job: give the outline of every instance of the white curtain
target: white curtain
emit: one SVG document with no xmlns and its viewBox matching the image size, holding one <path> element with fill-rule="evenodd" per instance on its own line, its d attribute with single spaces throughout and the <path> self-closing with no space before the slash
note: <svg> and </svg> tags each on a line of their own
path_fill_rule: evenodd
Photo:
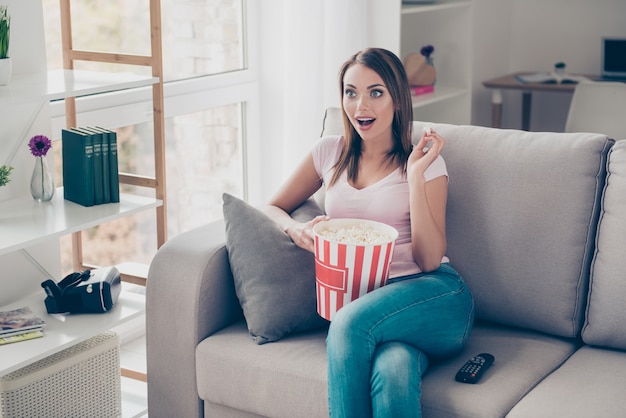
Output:
<svg viewBox="0 0 626 418">
<path fill-rule="evenodd" d="M 268 197 L 292 171 L 310 148 L 321 132 L 324 109 L 329 106 L 338 106 L 340 100 L 337 76 L 340 65 L 351 55 L 367 46 L 367 2 L 360 0 L 263 0 L 261 4 L 260 43 L 260 58 L 261 138 L 268 177 L 264 193 Z"/>
</svg>

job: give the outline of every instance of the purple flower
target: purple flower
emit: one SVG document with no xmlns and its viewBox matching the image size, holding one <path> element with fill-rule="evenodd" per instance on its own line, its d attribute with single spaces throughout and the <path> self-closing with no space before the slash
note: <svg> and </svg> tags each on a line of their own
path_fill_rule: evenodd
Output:
<svg viewBox="0 0 626 418">
<path fill-rule="evenodd" d="M 428 57 L 434 52 L 434 46 L 430 45 L 426 45 L 422 47 L 420 51 L 421 55 Z"/>
<path fill-rule="evenodd" d="M 43 135 L 36 135 L 30 139 L 29 144 L 28 143 L 32 155 L 38 157 L 42 156 L 46 156 L 47 153 L 51 147 L 52 143 L 49 138 Z"/>
</svg>

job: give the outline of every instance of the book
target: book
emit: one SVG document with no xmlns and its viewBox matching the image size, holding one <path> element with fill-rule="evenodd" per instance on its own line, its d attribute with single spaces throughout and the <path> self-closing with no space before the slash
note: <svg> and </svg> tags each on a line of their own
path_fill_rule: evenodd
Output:
<svg viewBox="0 0 626 418">
<path fill-rule="evenodd" d="M 519 74 L 515 76 L 518 81 L 522 83 L 529 83 L 552 84 L 576 84 L 582 81 L 587 80 L 587 77 L 567 74 L 559 74 L 555 72 L 536 72 L 538 73 L 524 74 Z"/>
<path fill-rule="evenodd" d="M 95 204 L 111 203 L 110 192 L 109 157 L 109 152 L 108 133 L 97 127 L 82 127 L 81 130 L 85 131 L 93 136 L 94 148 L 94 182 Z"/>
<path fill-rule="evenodd" d="M 110 202 L 115 203 L 120 202 L 119 173 L 117 141 L 117 135 L 116 131 L 96 126 L 96 128 L 108 134 L 108 140 L 109 164 L 108 170 L 109 176 L 109 182 Z"/>
<path fill-rule="evenodd" d="M 28 331 L 20 334 L 5 336 L 0 337 L 0 345 L 2 345 L 29 340 L 45 336 L 42 330 L 34 330 L 32 331 Z"/>
<path fill-rule="evenodd" d="M 424 94 L 426 94 L 434 92 L 434 85 L 429 85 L 419 86 L 411 85 L 410 87 L 411 95 L 416 96 Z"/>
<path fill-rule="evenodd" d="M 93 137 L 90 135 L 76 128 L 62 129 L 62 166 L 64 189 L 64 199 L 77 203 L 83 206 L 91 206 L 95 205 L 94 178 Z"/>
<path fill-rule="evenodd" d="M 17 309 L 0 312 L 0 337 L 6 337 L 16 335 L 35 330 L 42 330 L 46 324 L 44 320 L 35 314 L 27 307 L 23 307 Z"/>
<path fill-rule="evenodd" d="M 93 128 L 101 131 L 103 135 L 102 147 L 103 161 L 103 173 L 104 199 L 105 203 L 109 203 L 111 202 L 110 169 L 110 163 L 109 140 L 107 132 L 103 132 L 101 128 L 95 127 Z"/>
<path fill-rule="evenodd" d="M 103 167 L 103 155 L 102 150 L 103 134 L 88 127 L 78 127 L 76 129 L 91 136 L 91 140 L 93 144 L 93 164 L 94 178 L 93 176 L 94 184 L 94 204 L 97 205 L 105 203 L 104 192 Z"/>
</svg>

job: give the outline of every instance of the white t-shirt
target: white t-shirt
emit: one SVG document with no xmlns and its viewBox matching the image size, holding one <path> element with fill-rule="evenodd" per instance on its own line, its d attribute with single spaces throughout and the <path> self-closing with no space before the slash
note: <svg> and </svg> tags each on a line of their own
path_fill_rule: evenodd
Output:
<svg viewBox="0 0 626 418">
<path fill-rule="evenodd" d="M 312 155 L 316 171 L 322 180 L 326 188 L 325 195 L 325 213 L 332 218 L 353 218 L 373 220 L 387 224 L 397 229 L 399 233 L 396 243 L 390 271 L 390 278 L 418 273 L 422 271 L 412 257 L 408 181 L 400 169 L 394 171 L 379 181 L 362 189 L 357 189 L 351 186 L 347 180 L 346 170 L 334 185 L 328 188 L 333 172 L 333 167 L 339 159 L 345 141 L 343 136 L 327 136 L 317 142 L 312 151 Z M 443 176 L 448 176 L 445 160 L 440 155 L 425 172 L 425 177 L 427 181 Z M 442 262 L 448 262 L 447 257 L 443 257 Z"/>
</svg>

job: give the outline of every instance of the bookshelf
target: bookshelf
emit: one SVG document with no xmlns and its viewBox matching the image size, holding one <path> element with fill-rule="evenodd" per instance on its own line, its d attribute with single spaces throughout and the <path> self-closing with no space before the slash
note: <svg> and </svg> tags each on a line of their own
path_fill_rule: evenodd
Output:
<svg viewBox="0 0 626 418">
<path fill-rule="evenodd" d="M 151 55 L 142 55 L 119 53 L 109 53 L 96 51 L 75 49 L 73 44 L 71 0 L 60 0 L 60 10 L 63 53 L 63 65 L 66 70 L 73 70 L 76 61 L 87 61 L 118 64 L 123 64 L 150 68 L 153 82 L 152 86 L 154 151 L 155 173 L 154 177 L 149 177 L 127 173 L 120 173 L 120 183 L 154 189 L 156 198 L 162 203 L 156 209 L 156 219 L 157 247 L 163 245 L 167 239 L 166 182 L 165 161 L 165 141 L 164 108 L 161 30 L 161 11 L 160 0 L 149 0 Z M 83 260 L 82 237 L 82 231 L 72 232 L 72 250 L 74 270 L 99 267 L 92 265 L 86 265 Z M 66 128 L 78 127 L 76 103 L 75 97 L 69 96 L 65 99 L 66 115 Z M 125 270 L 126 265 L 134 265 L 131 263 L 124 263 L 118 266 L 122 274 L 122 280 L 138 284 L 145 285 L 146 276 L 134 274 L 137 269 Z"/>
<path fill-rule="evenodd" d="M 472 0 L 438 0 L 431 3 L 419 4 L 403 4 L 401 0 L 368 0 L 368 30 L 371 45 L 389 49 L 394 52 L 402 59 L 410 53 L 418 53 L 422 46 L 430 44 L 436 48 L 433 57 L 437 75 L 434 93 L 413 97 L 414 120 L 459 124 L 467 124 L 471 123 L 472 49 Z"/>
<path fill-rule="evenodd" d="M 120 183 L 154 189 L 156 198 L 160 204 L 156 205 L 156 219 L 157 247 L 163 245 L 167 239 L 166 182 L 165 159 L 165 135 L 163 82 L 161 20 L 161 7 L 160 0 L 149 0 L 150 32 L 151 51 L 149 55 L 143 55 L 82 50 L 74 48 L 73 44 L 71 0 L 60 0 L 60 8 L 63 60 L 63 65 L 66 70 L 73 70 L 76 61 L 92 61 L 105 63 L 124 64 L 151 68 L 152 77 L 153 131 L 155 173 L 154 178 L 126 173 L 120 173 L 119 177 Z M 83 262 L 82 231 L 72 232 L 72 249 L 74 271 L 86 268 L 94 268 L 99 266 L 87 265 Z M 145 285 L 147 276 L 135 273 L 143 269 L 137 269 L 133 263 L 124 263 L 118 266 L 122 276 L 122 280 L 136 284 Z M 78 127 L 76 103 L 75 97 L 70 96 L 65 99 L 66 117 L 66 128 Z M 143 374 L 122 368 L 122 375 L 136 379 L 146 381 L 147 377 Z M 128 265 L 132 266 L 128 271 L 124 268 Z"/>
<path fill-rule="evenodd" d="M 161 199 L 125 194 L 121 195 L 120 202 L 86 207 L 64 200 L 62 187 L 58 187 L 51 203 L 37 204 L 28 193 L 0 201 L 0 256 L 10 256 L 17 252 L 39 264 L 26 250 L 40 244 L 45 244 L 58 237 L 77 232 L 96 225 L 146 210 L 155 209 L 162 205 Z M 11 372 L 114 327 L 141 316 L 145 311 L 145 296 L 125 291 L 125 283 L 117 304 L 110 313 L 91 315 L 47 315 L 43 301 L 46 295 L 41 288 L 30 283 L 23 296 L 0 308 L 6 310 L 27 306 L 47 322 L 44 338 L 0 346 L 0 376 Z M 25 119 L 33 124 L 46 115 L 44 109 L 49 101 L 83 96 L 154 85 L 158 81 L 157 77 L 69 70 L 53 70 L 43 74 L 15 74 L 9 85 L 0 90 L 0 106 L 6 107 L 23 104 L 32 105 L 33 115 Z M 9 161 L 24 146 L 27 136 L 15 142 L 10 153 Z M 21 127 L 22 132 L 32 131 L 31 126 Z M 130 371 L 123 373 L 134 374 Z"/>
<path fill-rule="evenodd" d="M 41 0 L 8 0 L 12 15 L 12 27 L 17 28 L 11 37 L 15 71 L 9 84 L 0 88 L 0 109 L 5 117 L 0 135 L 0 164 L 7 163 L 16 167 L 11 183 L 0 191 L 0 267 L 5 272 L 0 277 L 0 311 L 27 306 L 47 322 L 44 338 L 0 346 L 0 376 L 4 375 L 145 314 L 145 296 L 127 290 L 132 283 L 122 283 L 122 292 L 116 306 L 106 314 L 84 315 L 47 315 L 44 303 L 45 293 L 39 285 L 43 277 L 59 280 L 60 269 L 58 237 L 72 234 L 74 269 L 81 270 L 98 266 L 85 266 L 82 261 L 81 230 L 143 211 L 154 209 L 157 213 L 157 237 L 159 247 L 167 240 L 164 141 L 163 91 L 161 60 L 160 5 L 159 0 L 150 0 L 151 33 L 152 53 L 148 57 L 80 51 L 72 49 L 70 0 L 60 0 L 64 69 L 46 71 Z M 29 137 L 36 133 L 50 135 L 49 101 L 64 100 L 66 107 L 66 127 L 76 126 L 76 98 L 136 88 L 151 88 L 153 100 L 154 142 L 156 171 L 154 178 L 120 173 L 120 182 L 155 189 L 155 197 L 148 197 L 122 194 L 120 202 L 85 207 L 63 200 L 63 189 L 59 186 L 52 201 L 44 204 L 35 204 L 26 187 L 32 168 L 32 156 L 28 155 L 25 146 Z M 88 60 L 147 66 L 152 68 L 151 75 L 143 76 L 132 74 L 74 70 L 75 60 Z M 123 281 L 145 284 L 145 277 L 123 274 Z M 146 375 L 123 369 L 122 375 L 145 381 Z"/>
</svg>

